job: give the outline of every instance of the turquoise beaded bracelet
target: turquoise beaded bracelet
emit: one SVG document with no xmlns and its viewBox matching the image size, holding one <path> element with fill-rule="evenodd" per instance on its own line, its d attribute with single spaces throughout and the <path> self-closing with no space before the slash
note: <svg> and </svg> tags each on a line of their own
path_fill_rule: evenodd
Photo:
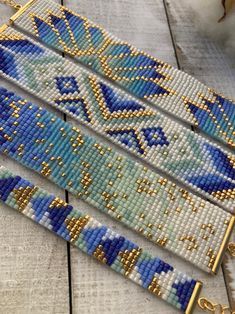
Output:
<svg viewBox="0 0 235 314">
<path fill-rule="evenodd" d="M 234 217 L 216 206 L 199 198 L 130 159 L 118 154 L 108 147 L 100 144 L 90 136 L 84 134 L 78 129 L 63 121 L 47 111 L 30 103 L 4 88 L 0 88 L 0 150 L 26 166 L 40 173 L 54 182 L 62 188 L 67 190 L 98 209 L 119 220 L 134 230 L 140 233 L 158 245 L 186 259 L 207 272 L 216 272 L 221 261 L 228 240 L 234 224 Z"/>
<path fill-rule="evenodd" d="M 38 38 L 45 43 L 74 57 L 73 58 L 115 82 L 120 86 L 140 99 L 145 99 L 153 105 L 175 116 L 191 125 L 195 126 L 212 137 L 234 147 L 235 143 L 235 102 L 225 98 L 207 87 L 194 78 L 151 56 L 120 40 L 84 17 L 50 0 L 32 0 L 11 18 L 11 22 L 21 29 Z"/>
<path fill-rule="evenodd" d="M 108 137 L 112 141 L 122 146 L 130 152 L 136 154 L 153 166 L 186 185 L 194 191 L 232 212 L 234 211 L 235 179 L 234 156 L 219 147 L 154 110 L 101 80 L 97 77 L 85 71 L 80 67 L 56 54 L 11 28 L 6 27 L 0 34 L 0 49 L 1 57 L 0 72 L 5 77 L 12 80 L 38 97 L 87 125 L 97 132 Z"/>
<path fill-rule="evenodd" d="M 149 253 L 144 251 L 134 243 L 110 229 L 93 218 L 75 209 L 61 199 L 52 195 L 21 177 L 12 173 L 1 165 L 0 168 L 0 200 L 29 218 L 48 229 L 89 255 L 94 257 L 101 262 L 154 294 L 167 302 L 176 308 L 189 314 L 192 312 L 192 305 L 197 302 L 196 297 L 200 291 L 201 284 L 185 274 L 178 271 L 168 264 L 156 257 L 152 257 Z"/>
</svg>

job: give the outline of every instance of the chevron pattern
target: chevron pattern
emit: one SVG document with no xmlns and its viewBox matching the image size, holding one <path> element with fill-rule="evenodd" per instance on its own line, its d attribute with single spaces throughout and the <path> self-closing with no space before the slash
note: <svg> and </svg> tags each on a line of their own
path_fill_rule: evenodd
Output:
<svg viewBox="0 0 235 314">
<path fill-rule="evenodd" d="M 46 49 L 16 31 L 8 29 L 0 36 L 0 48 L 4 56 L 0 66 L 0 70 L 4 76 L 13 80 L 27 90 L 80 121 L 87 124 L 93 129 L 128 150 L 144 159 L 150 164 L 179 180 L 185 184 L 193 186 L 194 190 L 209 198 L 218 204 L 231 210 L 231 203 L 235 196 L 234 187 L 235 181 L 234 157 L 196 134 L 174 122 L 147 106 L 101 80 L 97 77 L 88 73 L 77 66 Z M 11 60 L 10 64 L 3 60 Z"/>
<path fill-rule="evenodd" d="M 199 128 L 212 137 L 234 147 L 235 145 L 235 102 L 217 94 L 195 79 L 188 75 L 122 41 L 95 24 L 84 17 L 70 10 L 51 1 L 45 0 L 37 1 L 16 20 L 16 24 L 25 31 L 38 38 L 45 43 L 57 49 L 74 57 L 74 59 L 89 67 L 98 73 L 112 80 L 120 86 L 139 98 L 148 100 L 155 106 L 174 114 L 179 118 Z"/>
</svg>

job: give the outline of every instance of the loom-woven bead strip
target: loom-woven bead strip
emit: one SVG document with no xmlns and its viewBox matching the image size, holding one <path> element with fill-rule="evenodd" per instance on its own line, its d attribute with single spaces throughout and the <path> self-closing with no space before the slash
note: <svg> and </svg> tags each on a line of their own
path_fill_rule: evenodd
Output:
<svg viewBox="0 0 235 314">
<path fill-rule="evenodd" d="M 223 242 L 233 218 L 230 214 L 216 206 L 199 198 L 130 159 L 116 153 L 109 147 L 102 145 L 90 136 L 84 134 L 78 129 L 58 118 L 44 109 L 32 104 L 3 88 L 0 88 L 0 150 L 6 154 L 30 168 L 35 170 L 96 208 L 119 220 L 134 230 L 140 233 L 157 244 L 182 257 L 208 272 L 213 271 L 214 267 L 220 259 Z"/>
<path fill-rule="evenodd" d="M 71 55 L 77 60 L 99 73 L 116 82 L 125 89 L 141 99 L 146 99 L 154 105 L 201 129 L 210 136 L 230 145 L 235 146 L 235 102 L 225 98 L 207 87 L 194 78 L 153 57 L 118 39 L 86 18 L 75 13 L 66 8 L 48 0 L 36 0 L 32 5 L 15 20 L 15 24 L 25 31 L 36 36 L 49 45 L 54 47 L 59 50 Z"/>
<path fill-rule="evenodd" d="M 0 200 L 29 218 L 50 230 L 67 241 L 71 243 L 89 255 L 94 257 L 101 262 L 109 266 L 117 272 L 125 276 L 134 282 L 158 296 L 178 309 L 186 311 L 195 287 L 196 281 L 185 274 L 178 271 L 171 266 L 160 259 L 152 256 L 124 237 L 110 229 L 93 218 L 74 208 L 57 197 L 34 185 L 30 182 L 12 173 L 4 167 L 0 166 Z"/>
<path fill-rule="evenodd" d="M 4 77 L 9 78 L 38 97 L 90 126 L 94 130 L 106 136 L 114 142 L 123 146 L 129 151 L 138 155 L 149 163 L 185 184 L 191 187 L 196 191 L 209 198 L 216 203 L 231 211 L 233 210 L 233 203 L 235 195 L 235 176 L 234 157 L 225 151 L 156 111 L 109 85 L 95 76 L 83 70 L 78 66 L 36 43 L 13 29 L 8 28 L 0 34 L 0 50 L 1 56 L 0 72 Z"/>
</svg>

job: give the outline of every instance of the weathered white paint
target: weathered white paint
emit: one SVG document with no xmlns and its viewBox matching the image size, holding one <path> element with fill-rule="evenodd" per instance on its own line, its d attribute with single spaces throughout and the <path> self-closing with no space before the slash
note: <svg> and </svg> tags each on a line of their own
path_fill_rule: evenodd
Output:
<svg viewBox="0 0 235 314">
<path fill-rule="evenodd" d="M 105 0 L 87 0 L 78 2 L 74 1 L 66 1 L 65 5 L 103 26 L 119 37 L 148 52 L 155 56 L 176 66 L 176 61 L 164 8 L 162 1 L 158 0 L 149 0 L 145 1 L 137 0 L 117 0 L 113 1 Z M 96 262 L 83 255 L 79 260 L 80 254 L 74 249 L 72 249 L 72 264 L 73 304 L 74 312 L 79 314 L 108 313 L 120 314 L 126 312 L 131 314 L 154 313 L 168 314 L 177 313 L 176 311 L 147 292 L 140 288 L 135 286 L 114 273 L 103 268 Z M 115 222 L 103 214 L 98 212 L 94 209 L 84 204 L 82 205 L 88 212 L 114 228 L 153 253 L 163 258 L 176 267 L 201 280 L 205 283 L 204 295 L 206 295 L 214 300 L 221 302 L 228 302 L 222 272 L 216 277 L 212 277 L 203 273 L 181 260 L 158 248 L 141 237 Z M 71 196 L 69 196 L 70 201 L 75 205 L 80 203 Z M 200 313 L 199 309 L 196 313 Z M 188 40 L 190 40 L 189 33 Z"/>
<path fill-rule="evenodd" d="M 0 203 L 0 314 L 65 314 L 69 313 L 69 300 L 68 277 L 67 254 L 67 244 L 44 229 L 39 227 L 15 211 Z M 43 187 L 51 192 L 64 197 L 64 192 L 45 179 L 4 156 L 0 154 L 0 163 L 5 166 Z M 7 21 L 13 11 L 5 5 L 0 4 L 0 25 Z M 38 104 L 38 100 L 28 95 L 13 85 L 5 82 L 0 77 L 0 85 L 6 87 L 15 91 L 21 95 L 28 98 Z"/>
<path fill-rule="evenodd" d="M 69 314 L 68 272 L 66 244 L 53 235 L 25 219 L 15 212 L 1 205 L 0 210 L 0 313 L 7 314 L 28 314 L 47 313 Z M 133 314 L 172 314 L 177 312 L 169 306 L 144 290 L 99 264 L 71 246 L 72 292 L 73 314 L 120 314 L 124 313 Z M 166 17 L 164 6 L 162 0 L 78 0 L 65 1 L 66 5 L 105 27 L 118 36 L 161 59 L 176 66 L 176 61 Z M 233 73 L 229 69 L 227 59 L 212 42 L 208 46 L 192 29 L 190 18 L 190 12 L 184 10 L 185 23 L 181 21 L 182 16 L 179 12 L 180 2 L 171 1 L 170 12 L 171 25 L 173 29 L 177 47 L 181 47 L 182 51 L 179 60 L 182 67 L 187 71 L 195 74 L 198 78 L 211 85 L 217 87 L 225 93 L 231 96 Z M 203 281 L 205 285 L 204 294 L 213 300 L 228 303 L 223 275 L 221 270 L 217 277 L 211 277 L 194 268 L 180 259 L 165 252 L 93 208 L 69 195 L 69 201 L 78 208 L 86 211 L 151 252 L 163 258 L 176 267 Z M 0 155 L 0 162 L 54 193 L 63 197 L 64 193 L 53 184 Z M 10 16 L 10 10 L 1 4 L 0 9 L 0 22 Z M 15 87 L 4 82 L 0 81 L 4 85 L 9 87 L 37 103 L 38 101 Z M 195 53 L 191 48 L 192 42 L 199 41 L 200 52 Z M 223 82 L 217 81 L 214 75 L 220 71 L 223 75 Z M 198 64 L 206 63 L 206 67 L 198 68 Z M 224 63 L 228 72 L 221 69 Z M 204 60 L 209 58 L 213 55 L 211 62 Z"/>
</svg>

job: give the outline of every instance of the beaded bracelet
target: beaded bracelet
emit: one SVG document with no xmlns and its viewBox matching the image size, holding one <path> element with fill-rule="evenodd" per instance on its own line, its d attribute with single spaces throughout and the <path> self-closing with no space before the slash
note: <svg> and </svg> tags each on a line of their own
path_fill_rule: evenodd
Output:
<svg viewBox="0 0 235 314">
<path fill-rule="evenodd" d="M 50 230 L 67 241 L 71 243 L 89 255 L 94 257 L 99 261 L 146 289 L 175 307 L 189 314 L 193 312 L 193 306 L 197 301 L 197 295 L 200 293 L 201 283 L 196 281 L 185 274 L 178 271 L 168 264 L 156 257 L 152 257 L 149 253 L 144 251 L 134 243 L 110 229 L 93 218 L 75 209 L 61 199 L 32 184 L 32 183 L 12 173 L 1 165 L 0 168 L 0 200 L 29 218 Z"/>
<path fill-rule="evenodd" d="M 67 190 L 91 205 L 117 219 L 129 227 L 143 235 L 158 245 L 184 258 L 207 272 L 216 273 L 224 252 L 235 221 L 233 216 L 214 205 L 199 198 L 130 159 L 115 152 L 110 148 L 101 144 L 90 136 L 84 134 L 78 129 L 63 121 L 47 111 L 28 102 L 3 88 L 0 88 L 0 150 L 26 166 L 40 173 L 54 182 L 62 188 Z"/>
<path fill-rule="evenodd" d="M 21 29 L 37 37 L 45 43 L 72 56 L 78 61 L 115 82 L 137 97 L 143 99 L 186 122 L 197 127 L 208 135 L 234 147 L 235 143 L 235 102 L 225 98 L 207 87 L 191 76 L 174 68 L 166 63 L 159 60 L 131 46 L 127 43 L 118 39 L 86 18 L 56 3 L 46 0 L 32 0 L 11 18 L 11 22 Z"/>
<path fill-rule="evenodd" d="M 197 192 L 230 211 L 234 211 L 235 183 L 235 177 L 234 156 L 189 130 L 122 92 L 114 88 L 97 77 L 85 71 L 80 67 L 65 59 L 40 45 L 13 29 L 6 27 L 0 34 L 0 49 L 1 57 L 0 72 L 3 76 L 12 80 L 38 97 L 89 126 L 93 129 L 145 160 L 152 165 L 185 184 Z"/>
</svg>

